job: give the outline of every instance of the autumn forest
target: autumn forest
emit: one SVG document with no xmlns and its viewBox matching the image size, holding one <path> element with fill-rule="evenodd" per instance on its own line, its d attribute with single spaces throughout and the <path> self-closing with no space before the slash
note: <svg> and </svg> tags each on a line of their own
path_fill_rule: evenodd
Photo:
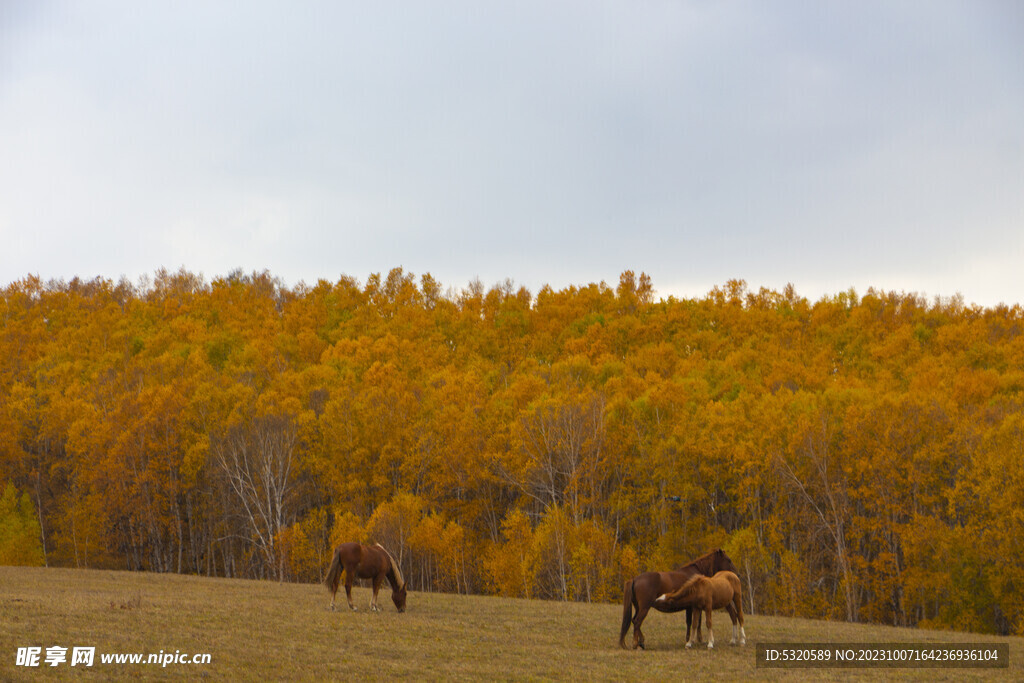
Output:
<svg viewBox="0 0 1024 683">
<path fill-rule="evenodd" d="M 667 569 L 721 546 L 738 567 L 750 612 L 998 633 L 1024 633 L 1024 308 L 967 306 L 960 297 L 928 300 L 914 294 L 853 290 L 811 302 L 793 289 L 754 291 L 735 279 L 696 299 L 660 298 L 648 276 L 625 271 L 616 282 L 530 292 L 510 282 L 455 288 L 397 268 L 388 273 L 287 288 L 270 273 L 235 273 L 210 281 L 186 271 L 160 271 L 140 282 L 23 279 L 0 292 L 0 563 L 105 568 L 311 582 L 322 580 L 333 545 L 346 540 L 381 542 L 399 558 L 410 589 L 588 601 L 621 601 L 623 581 L 647 569 Z"/>
</svg>

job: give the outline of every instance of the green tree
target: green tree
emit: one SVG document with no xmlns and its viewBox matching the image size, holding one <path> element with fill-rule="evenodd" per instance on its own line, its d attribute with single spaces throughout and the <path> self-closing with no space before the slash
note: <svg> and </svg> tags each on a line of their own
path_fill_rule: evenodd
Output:
<svg viewBox="0 0 1024 683">
<path fill-rule="evenodd" d="M 19 494 L 13 484 L 7 481 L 0 502 L 0 565 L 31 566 L 41 566 L 46 563 L 42 548 L 39 524 L 37 520 L 32 502 L 27 492 Z"/>
</svg>

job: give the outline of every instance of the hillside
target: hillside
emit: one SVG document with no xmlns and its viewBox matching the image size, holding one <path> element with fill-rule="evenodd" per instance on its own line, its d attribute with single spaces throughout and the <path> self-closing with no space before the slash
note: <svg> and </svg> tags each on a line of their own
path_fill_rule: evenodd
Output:
<svg viewBox="0 0 1024 683">
<path fill-rule="evenodd" d="M 0 567 L 0 679 L 30 680 L 95 680 L 115 678 L 241 680 L 340 680 L 344 678 L 379 680 L 391 677 L 456 680 L 675 680 L 706 677 L 815 680 L 851 676 L 838 670 L 770 671 L 753 667 L 756 641 L 823 642 L 1009 642 L 1012 669 L 976 672 L 934 669 L 886 671 L 886 676 L 919 680 L 1018 679 L 1024 674 L 1024 639 L 755 616 L 747 618 L 748 646 L 728 647 L 727 630 L 718 632 L 719 648 L 684 651 L 681 615 L 652 614 L 645 623 L 648 651 L 623 651 L 617 646 L 620 606 L 438 594 L 411 593 L 408 612 L 399 615 L 390 605 L 378 615 L 365 610 L 369 589 L 353 589 L 360 612 L 327 611 L 327 593 L 318 585 L 107 571 Z M 33 647 L 69 647 L 96 647 L 94 667 L 61 665 L 34 669 L 14 666 L 17 647 Z M 210 664 L 100 664 L 101 653 L 170 653 L 211 653 Z M 853 672 L 852 677 L 867 678 L 873 672 Z M 720 628 L 729 622 L 722 612 Z"/>
</svg>

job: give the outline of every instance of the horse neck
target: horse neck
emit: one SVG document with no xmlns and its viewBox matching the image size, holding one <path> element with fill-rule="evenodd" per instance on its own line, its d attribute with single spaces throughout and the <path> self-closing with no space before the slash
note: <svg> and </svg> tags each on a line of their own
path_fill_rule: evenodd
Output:
<svg viewBox="0 0 1024 683">
<path fill-rule="evenodd" d="M 385 577 L 388 581 L 393 591 L 398 591 L 401 587 L 393 567 L 390 563 L 386 571 Z"/>
<path fill-rule="evenodd" d="M 689 566 L 694 568 L 697 572 L 706 576 L 712 576 L 716 571 L 713 554 L 707 554 L 693 561 Z"/>
</svg>

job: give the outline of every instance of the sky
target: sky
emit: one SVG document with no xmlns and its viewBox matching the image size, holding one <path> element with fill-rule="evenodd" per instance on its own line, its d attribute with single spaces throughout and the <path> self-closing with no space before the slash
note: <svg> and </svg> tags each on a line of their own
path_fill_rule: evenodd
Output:
<svg viewBox="0 0 1024 683">
<path fill-rule="evenodd" d="M 403 269 L 459 290 L 477 279 L 486 287 L 510 280 L 533 291 L 604 281 L 614 286 L 626 269 L 650 274 L 657 296 L 698 297 L 731 279 L 781 291 L 789 282 L 808 299 L 870 288 L 963 299 L 984 306 L 1024 302 L 1024 7 L 1018 0 L 867 0 L 827 2 L 672 0 L 409 1 L 0 0 L 0 287 L 25 278 L 138 280 L 160 268 L 189 270 L 211 280 L 237 270 L 271 272 L 289 286 Z"/>
</svg>

